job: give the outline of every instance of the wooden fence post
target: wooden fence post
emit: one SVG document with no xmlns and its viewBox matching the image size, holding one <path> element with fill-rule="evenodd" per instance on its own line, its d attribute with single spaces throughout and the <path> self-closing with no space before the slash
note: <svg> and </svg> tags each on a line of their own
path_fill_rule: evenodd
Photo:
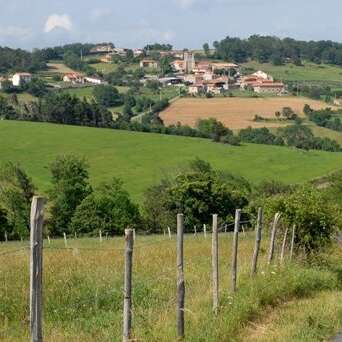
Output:
<svg viewBox="0 0 342 342">
<path fill-rule="evenodd" d="M 67 243 L 67 239 L 65 231 L 63 234 L 64 238 L 64 243 L 66 249 L 68 245 Z"/>
<path fill-rule="evenodd" d="M 133 238 L 133 229 L 125 229 L 125 260 L 124 283 L 124 299 L 123 322 L 123 342 L 127 342 L 131 340 L 132 317 L 132 300 L 131 296 L 132 288 L 132 268 L 134 239 Z"/>
<path fill-rule="evenodd" d="M 291 242 L 290 253 L 290 260 L 291 262 L 293 257 L 294 247 L 295 237 L 296 225 L 293 225 L 292 234 Z"/>
<path fill-rule="evenodd" d="M 237 264 L 238 244 L 238 237 L 240 224 L 241 210 L 242 209 L 237 209 L 235 215 L 235 219 L 234 232 L 233 239 L 232 260 L 232 291 L 235 292 L 237 288 Z"/>
<path fill-rule="evenodd" d="M 219 262 L 218 257 L 219 259 L 218 250 L 218 223 L 217 225 L 218 218 L 217 214 L 213 214 L 212 233 L 212 276 L 213 310 L 216 315 L 218 311 L 219 301 Z"/>
<path fill-rule="evenodd" d="M 101 244 L 103 240 L 102 237 L 102 232 L 103 231 L 99 230 L 99 240 Z"/>
<path fill-rule="evenodd" d="M 51 242 L 49 235 L 47 237 L 48 243 L 50 246 Z"/>
<path fill-rule="evenodd" d="M 262 235 L 262 229 L 263 213 L 263 209 L 261 208 L 258 209 L 258 214 L 256 232 L 255 245 L 252 262 L 252 268 L 251 272 L 252 276 L 256 274 L 257 270 L 258 257 L 259 255 L 261 241 Z"/>
<path fill-rule="evenodd" d="M 195 224 L 194 229 L 194 236 L 197 236 L 197 227 Z"/>
<path fill-rule="evenodd" d="M 172 235 L 170 227 L 168 225 L 168 234 L 170 241 L 172 239 Z"/>
<path fill-rule="evenodd" d="M 183 214 L 178 214 L 177 217 L 177 305 L 176 309 L 177 329 L 177 334 L 178 338 L 183 339 L 184 337 L 184 316 L 185 294 L 185 288 L 183 260 L 184 258 L 183 248 L 184 230 L 184 218 Z"/>
<path fill-rule="evenodd" d="M 45 198 L 34 196 L 31 203 L 30 224 L 30 298 L 30 317 L 31 339 L 32 342 L 42 342 L 42 288 L 42 272 L 43 264 L 42 266 L 43 258 L 42 256 L 43 252 L 43 233 L 44 210 Z"/>
<path fill-rule="evenodd" d="M 288 227 L 286 227 L 286 228 L 283 239 L 281 251 L 280 258 L 280 263 L 281 265 L 284 261 L 286 245 L 286 243 L 288 232 Z"/>
<path fill-rule="evenodd" d="M 4 235 L 5 233 L 5 242 L 8 242 L 8 238 L 7 231 L 5 231 Z"/>
<path fill-rule="evenodd" d="M 274 219 L 272 229 L 270 244 L 268 260 L 268 264 L 270 265 L 273 259 L 274 255 L 275 243 L 277 228 L 277 226 L 279 222 L 281 214 L 280 213 L 276 213 Z"/>
<path fill-rule="evenodd" d="M 204 238 L 206 239 L 207 237 L 207 233 L 206 224 L 204 224 L 203 227 Z"/>
</svg>

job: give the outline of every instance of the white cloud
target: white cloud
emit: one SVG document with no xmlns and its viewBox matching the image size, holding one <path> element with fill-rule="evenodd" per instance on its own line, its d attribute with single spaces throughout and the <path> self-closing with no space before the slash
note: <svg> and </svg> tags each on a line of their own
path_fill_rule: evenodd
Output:
<svg viewBox="0 0 342 342">
<path fill-rule="evenodd" d="M 44 31 L 48 33 L 57 28 L 59 28 L 63 29 L 67 31 L 71 31 L 72 27 L 72 20 L 70 16 L 66 14 L 61 15 L 55 14 L 51 14 L 48 18 L 45 24 L 45 28 Z"/>
<path fill-rule="evenodd" d="M 197 0 L 176 0 L 177 5 L 183 9 L 186 9 L 191 7 L 196 4 Z"/>
</svg>

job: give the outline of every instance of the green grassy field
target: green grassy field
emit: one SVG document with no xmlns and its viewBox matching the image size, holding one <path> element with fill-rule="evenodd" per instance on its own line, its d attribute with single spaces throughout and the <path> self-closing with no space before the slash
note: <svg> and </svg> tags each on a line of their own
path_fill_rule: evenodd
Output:
<svg viewBox="0 0 342 342">
<path fill-rule="evenodd" d="M 197 157 L 208 161 L 216 168 L 229 171 L 245 177 L 253 183 L 273 179 L 283 181 L 287 183 L 302 182 L 318 177 L 335 170 L 342 168 L 342 153 L 331 153 L 315 151 L 306 152 L 284 147 L 268 146 L 251 144 L 235 147 L 215 143 L 205 139 L 191 138 L 113 130 L 39 123 L 0 121 L 0 162 L 11 161 L 21 163 L 41 192 L 45 192 L 49 186 L 49 163 L 55 159 L 57 155 L 72 153 L 86 157 L 90 165 L 91 182 L 95 185 L 114 176 L 123 179 L 126 188 L 135 200 L 140 200 L 145 189 L 149 186 L 157 183 L 165 173 L 175 172 L 184 163 Z"/>
<path fill-rule="evenodd" d="M 266 72 L 271 74 L 275 78 L 284 81 L 304 81 L 321 83 L 325 83 L 333 85 L 342 85 L 342 68 L 337 66 L 327 65 L 323 64 L 319 65 L 311 63 L 305 62 L 303 66 L 296 66 L 292 64 L 287 64 L 280 66 L 275 66 L 269 63 L 263 63 L 263 64 L 253 61 L 243 64 L 244 67 L 249 67 L 258 70 L 262 70 Z"/>
<path fill-rule="evenodd" d="M 228 342 L 249 340 L 239 338 L 241 333 L 246 331 L 246 326 L 262 316 L 266 308 L 273 308 L 277 313 L 277 307 L 287 302 L 302 303 L 304 298 L 319 296 L 313 303 L 319 307 L 331 308 L 321 317 L 316 314 L 309 321 L 316 326 L 330 322 L 329 329 L 312 329 L 310 337 L 330 338 L 342 325 L 336 314 L 341 305 L 331 300 L 327 303 L 322 291 L 334 293 L 337 300 L 341 283 L 338 273 L 341 263 L 341 256 L 337 248 L 329 250 L 328 256 L 321 255 L 323 267 L 309 266 L 302 262 L 288 263 L 289 250 L 286 254 L 286 265 L 278 266 L 281 237 L 279 233 L 274 265 L 266 267 L 268 240 L 264 234 L 259 260 L 258 275 L 251 280 L 250 266 L 254 243 L 254 233 L 241 234 L 239 241 L 238 268 L 238 291 L 234 294 L 230 289 L 231 273 L 232 233 L 219 235 L 220 315 L 214 315 L 212 311 L 211 272 L 211 238 L 204 239 L 203 234 L 184 236 L 184 271 L 186 288 L 185 309 L 185 341 L 217 341 Z M 68 239 L 68 249 L 63 248 L 63 240 L 52 240 L 50 245 L 45 240 L 43 281 L 44 341 L 58 342 L 71 341 L 93 342 L 120 341 L 122 332 L 122 312 L 123 296 L 124 238 L 119 237 L 101 242 L 97 239 Z M 133 255 L 133 337 L 135 341 L 176 341 L 175 301 L 176 277 L 176 243 L 174 235 L 171 241 L 165 236 L 137 236 Z M 0 341 L 15 342 L 29 340 L 28 308 L 29 288 L 29 254 L 27 249 L 15 250 L 26 245 L 25 241 L 2 244 L 0 256 Z M 288 337 L 291 332 L 307 332 L 308 328 L 300 320 L 288 325 L 293 330 L 286 330 Z M 293 306 L 292 313 L 305 317 L 302 307 Z M 294 341 L 316 341 L 316 339 L 297 339 Z M 268 333 L 272 334 L 272 325 Z M 247 337 L 254 335 L 252 331 Z"/>
<path fill-rule="evenodd" d="M 120 64 L 108 63 L 101 63 L 103 62 L 99 63 L 92 64 L 90 65 L 96 69 L 96 70 L 101 72 L 104 74 L 108 74 L 108 73 L 116 71 L 119 65 Z M 124 67 L 127 70 L 135 70 L 139 68 L 139 64 L 130 64 Z"/>
</svg>

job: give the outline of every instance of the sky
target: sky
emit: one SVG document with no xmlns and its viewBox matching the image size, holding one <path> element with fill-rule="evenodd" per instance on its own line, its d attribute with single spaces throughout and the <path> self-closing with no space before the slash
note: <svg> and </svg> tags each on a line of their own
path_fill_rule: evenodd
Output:
<svg viewBox="0 0 342 342">
<path fill-rule="evenodd" d="M 307 40 L 316 40 L 327 39 L 342 42 L 342 0 L 256 0 L 107 0 L 0 0 L 0 46 L 28 49 L 59 45 L 72 42 L 112 42 L 118 47 L 138 48 L 154 42 L 168 43 L 177 48 L 200 48 L 206 41 L 210 44 L 227 36 L 247 37 L 253 34 L 272 35 Z"/>
</svg>

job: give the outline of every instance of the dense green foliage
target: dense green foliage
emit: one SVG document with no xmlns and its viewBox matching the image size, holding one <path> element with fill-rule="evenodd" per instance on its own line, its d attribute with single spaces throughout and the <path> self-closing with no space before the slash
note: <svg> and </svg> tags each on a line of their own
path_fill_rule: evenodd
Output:
<svg viewBox="0 0 342 342">
<path fill-rule="evenodd" d="M 0 47 L 0 73 L 6 73 L 10 72 L 23 71 L 33 72 L 41 70 L 46 69 L 46 61 L 41 55 L 38 50 L 31 53 L 20 49 L 13 49 L 6 47 Z"/>
<path fill-rule="evenodd" d="M 5 230 L 9 239 L 17 239 L 27 237 L 29 233 L 29 220 L 31 199 L 34 193 L 34 187 L 31 180 L 20 166 L 12 163 L 5 163 L 0 170 L 0 240 L 4 239 Z"/>
<path fill-rule="evenodd" d="M 62 235 L 63 232 L 69 232 L 71 220 L 78 205 L 90 194 L 92 190 L 89 184 L 89 179 L 87 165 L 84 160 L 74 156 L 70 155 L 58 157 L 51 165 L 52 185 L 49 194 L 49 198 L 51 202 L 50 218 L 49 225 L 51 234 L 56 235 Z"/>
<path fill-rule="evenodd" d="M 292 193 L 276 195 L 265 200 L 265 208 L 268 213 L 273 215 L 277 212 L 281 213 L 283 221 L 289 226 L 296 225 L 296 229 L 295 242 L 298 249 L 303 248 L 308 253 L 315 252 L 324 247 L 331 242 L 335 231 L 335 226 L 338 221 L 338 216 L 331 202 L 327 202 L 320 191 L 310 186 L 297 187 Z"/>
<path fill-rule="evenodd" d="M 321 110 L 313 110 L 308 106 L 307 106 L 303 109 L 305 109 L 305 113 L 308 117 L 310 121 L 312 121 L 319 126 L 323 127 L 337 131 L 342 131 L 342 121 L 340 117 L 341 113 L 341 111 L 339 110 L 335 111 L 330 108 L 326 108 Z"/>
<path fill-rule="evenodd" d="M 183 213 L 185 221 L 186 230 L 193 231 L 194 226 L 200 226 L 204 223 L 209 224 L 213 213 L 217 213 L 223 221 L 231 221 L 236 209 L 243 207 L 248 203 L 247 196 L 250 189 L 248 182 L 240 178 L 213 170 L 209 164 L 198 159 L 190 163 L 190 168 L 180 173 L 173 178 L 162 180 L 160 184 L 148 189 L 145 196 L 144 208 L 149 229 L 154 232 L 162 231 L 166 225 L 171 227 L 174 226 L 174 218 L 177 213 Z"/>
<path fill-rule="evenodd" d="M 113 235 L 119 235 L 123 234 L 125 228 L 130 227 L 142 228 L 137 225 L 141 221 L 138 207 L 130 201 L 128 193 L 123 189 L 121 181 L 115 178 L 108 182 L 101 185 L 85 198 L 76 209 L 72 219 L 70 231 L 80 234 L 94 234 L 100 231 Z"/>
<path fill-rule="evenodd" d="M 246 39 L 227 37 L 219 42 L 214 42 L 215 53 L 213 57 L 227 60 L 231 60 L 239 63 L 247 61 L 249 58 L 262 63 L 271 62 L 276 65 L 282 65 L 285 61 L 290 60 L 296 65 L 301 65 L 301 60 L 307 60 L 316 63 L 322 63 L 342 65 L 342 44 L 330 41 L 312 41 L 306 42 L 288 38 L 281 39 L 273 36 L 264 36 L 254 35 Z"/>
<path fill-rule="evenodd" d="M 97 102 L 101 105 L 105 107 L 109 107 L 118 106 L 122 104 L 122 98 L 117 89 L 111 86 L 107 85 L 100 85 L 96 87 L 95 87 L 93 91 L 93 94 Z"/>
</svg>

